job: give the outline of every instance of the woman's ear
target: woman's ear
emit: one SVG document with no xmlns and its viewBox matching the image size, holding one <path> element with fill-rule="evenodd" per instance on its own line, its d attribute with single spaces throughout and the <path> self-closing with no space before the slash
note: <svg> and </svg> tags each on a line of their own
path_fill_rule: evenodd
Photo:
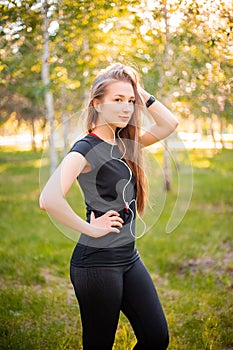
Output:
<svg viewBox="0 0 233 350">
<path fill-rule="evenodd" d="M 93 101 L 93 105 L 96 111 L 98 112 L 102 111 L 100 109 L 100 102 L 96 97 Z"/>
</svg>

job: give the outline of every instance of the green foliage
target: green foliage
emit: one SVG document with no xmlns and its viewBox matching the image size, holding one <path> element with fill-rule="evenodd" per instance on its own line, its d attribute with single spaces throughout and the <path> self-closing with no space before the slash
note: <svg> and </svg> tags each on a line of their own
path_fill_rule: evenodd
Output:
<svg viewBox="0 0 233 350">
<path fill-rule="evenodd" d="M 232 151 L 213 152 L 196 150 L 189 153 L 194 172 L 194 188 L 192 200 L 186 216 L 177 228 L 170 234 L 165 234 L 165 227 L 177 197 L 176 185 L 167 196 L 165 206 L 158 221 L 144 237 L 137 241 L 137 247 L 153 278 L 168 320 L 171 340 L 169 350 L 191 349 L 221 350 L 233 347 L 231 298 L 232 290 L 232 197 L 228 194 L 233 185 Z M 0 192 L 1 234 L 0 254 L 1 258 L 0 271 L 0 348 L 22 350 L 29 349 L 81 349 L 81 327 L 78 307 L 69 278 L 69 261 L 75 243 L 61 234 L 38 205 L 39 187 L 39 174 L 41 153 L 8 151 L 2 147 L 0 155 L 1 170 L 0 177 Z M 115 341 L 114 350 L 131 349 L 135 343 L 134 335 L 125 316 L 121 315 Z M 70 191 L 70 201 L 79 212 L 82 199 L 78 191 Z M 159 164 L 162 157 L 158 152 L 155 156 Z M 151 190 L 157 194 L 157 181 Z M 180 167 L 185 166 L 185 159 L 180 163 Z M 177 158 L 182 159 L 182 153 Z"/>
<path fill-rule="evenodd" d="M 146 88 L 163 100 L 169 94 L 169 103 L 178 114 L 184 117 L 195 116 L 193 118 L 217 116 L 222 119 L 231 120 L 232 98 L 232 58 L 231 54 L 232 36 L 232 2 L 217 1 L 212 2 L 195 0 L 191 2 L 169 1 L 161 0 L 147 3 L 140 0 L 116 2 L 108 1 L 77 1 L 63 0 L 49 2 L 50 39 L 50 67 L 51 89 L 55 97 L 56 114 L 61 115 L 64 110 L 74 114 L 82 106 L 93 77 L 99 69 L 114 61 L 133 62 L 142 72 Z M 12 1 L 0 1 L 0 8 L 2 15 L 0 22 L 0 32 L 1 40 L 0 47 L 2 59 L 0 65 L 1 76 L 0 87 L 6 95 L 14 93 L 30 101 L 33 118 L 43 115 L 43 91 L 41 81 L 42 27 L 41 2 L 31 0 L 18 2 Z M 6 120 L 12 110 L 1 107 Z"/>
</svg>

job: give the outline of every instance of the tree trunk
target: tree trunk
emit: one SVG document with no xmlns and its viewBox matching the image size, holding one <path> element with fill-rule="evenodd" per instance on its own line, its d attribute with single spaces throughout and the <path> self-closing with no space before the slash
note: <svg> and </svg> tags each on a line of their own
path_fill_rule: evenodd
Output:
<svg viewBox="0 0 233 350">
<path fill-rule="evenodd" d="M 217 143 L 215 137 L 213 125 L 213 120 L 212 116 L 210 116 L 210 120 L 211 120 L 210 124 L 210 128 L 212 139 L 213 139 L 214 147 L 215 151 L 217 148 Z"/>
<path fill-rule="evenodd" d="M 221 144 L 223 149 L 225 149 L 225 144 L 223 138 L 223 128 L 224 130 L 223 118 L 220 117 L 222 116 L 218 114 L 219 127 L 220 139 Z"/>
<path fill-rule="evenodd" d="M 31 147 L 33 151 L 36 151 L 36 147 L 35 136 L 36 132 L 35 134 L 35 121 L 33 117 L 31 120 L 31 133 L 32 131 L 31 138 Z"/>
<path fill-rule="evenodd" d="M 46 127 L 47 123 L 47 119 L 43 119 L 41 123 L 40 124 L 40 131 L 42 132 L 42 136 L 41 145 L 42 149 L 44 149 L 46 141 L 45 132 Z"/>
<path fill-rule="evenodd" d="M 166 35 L 164 53 L 164 59 L 163 66 L 165 69 L 165 71 L 171 69 L 171 60 L 169 50 L 170 45 L 169 44 L 169 26 L 168 21 L 167 4 L 167 0 L 166 2 L 165 0 L 163 9 L 164 15 L 165 25 L 166 31 Z M 168 149 L 168 144 L 166 138 L 165 141 L 165 147 L 163 155 L 164 171 L 165 186 L 164 186 L 166 191 L 170 191 L 171 189 L 171 181 L 172 183 L 171 175 L 172 171 L 171 168 L 171 164 L 170 155 Z M 165 73 L 167 72 L 161 71 L 161 80 L 162 86 L 164 86 L 166 81 L 166 78 Z M 168 97 L 164 97 L 163 96 L 162 101 L 166 106 L 166 102 L 168 101 Z"/>
<path fill-rule="evenodd" d="M 172 173 L 171 162 L 170 155 L 168 149 L 167 139 L 165 139 L 165 144 L 164 157 L 163 161 L 164 159 L 164 187 L 166 191 L 170 191 L 171 189 L 171 181 Z"/>
<path fill-rule="evenodd" d="M 84 84 L 85 88 L 84 93 L 84 105 L 86 106 L 89 99 L 89 88 L 87 88 L 88 84 L 88 80 L 89 72 L 88 66 L 86 66 L 84 70 Z M 84 37 L 83 44 L 83 52 L 87 52 L 88 54 L 89 48 L 89 42 L 87 37 Z"/>
<path fill-rule="evenodd" d="M 44 41 L 43 44 L 42 67 L 42 73 L 41 71 L 42 78 L 45 88 L 45 103 L 47 115 L 47 118 L 49 126 L 49 143 L 50 165 L 50 173 L 52 174 L 56 168 L 58 163 L 58 158 L 55 146 L 54 137 L 54 112 L 53 95 L 49 89 L 50 80 L 49 71 L 49 64 L 48 60 L 49 56 L 49 32 L 48 34 L 49 23 L 47 15 L 48 11 L 48 5 L 47 0 L 44 0 L 42 5 L 43 25 L 44 23 L 43 33 L 43 37 Z"/>
<path fill-rule="evenodd" d="M 62 113 L 61 118 L 63 129 L 63 144 L 62 157 L 65 157 L 67 153 L 69 144 L 68 142 L 69 128 L 69 120 L 68 116 L 66 112 L 66 88 L 65 84 L 63 84 L 61 90 L 61 105 Z"/>
</svg>

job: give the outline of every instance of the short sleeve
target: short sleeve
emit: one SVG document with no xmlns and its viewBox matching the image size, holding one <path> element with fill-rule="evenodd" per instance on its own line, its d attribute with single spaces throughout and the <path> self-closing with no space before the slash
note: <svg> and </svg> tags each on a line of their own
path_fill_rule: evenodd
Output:
<svg viewBox="0 0 233 350">
<path fill-rule="evenodd" d="M 81 154 L 86 158 L 86 157 L 88 153 L 92 148 L 92 147 L 88 141 L 84 140 L 80 140 L 76 142 L 72 147 L 70 151 L 71 152 L 77 152 Z"/>
<path fill-rule="evenodd" d="M 96 167 L 96 157 L 93 144 L 87 139 L 85 138 L 76 142 L 72 147 L 70 151 L 71 152 L 77 152 L 84 156 L 88 162 L 91 166 L 92 170 Z"/>
</svg>

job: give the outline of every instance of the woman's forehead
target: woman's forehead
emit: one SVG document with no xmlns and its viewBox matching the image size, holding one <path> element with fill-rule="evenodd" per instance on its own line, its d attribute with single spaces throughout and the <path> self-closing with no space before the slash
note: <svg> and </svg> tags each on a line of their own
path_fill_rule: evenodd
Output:
<svg viewBox="0 0 233 350">
<path fill-rule="evenodd" d="M 122 81 L 116 81 L 118 82 L 113 82 L 108 85 L 106 93 L 111 95 L 115 95 L 129 97 L 133 97 L 135 96 L 133 87 L 131 83 Z"/>
</svg>

